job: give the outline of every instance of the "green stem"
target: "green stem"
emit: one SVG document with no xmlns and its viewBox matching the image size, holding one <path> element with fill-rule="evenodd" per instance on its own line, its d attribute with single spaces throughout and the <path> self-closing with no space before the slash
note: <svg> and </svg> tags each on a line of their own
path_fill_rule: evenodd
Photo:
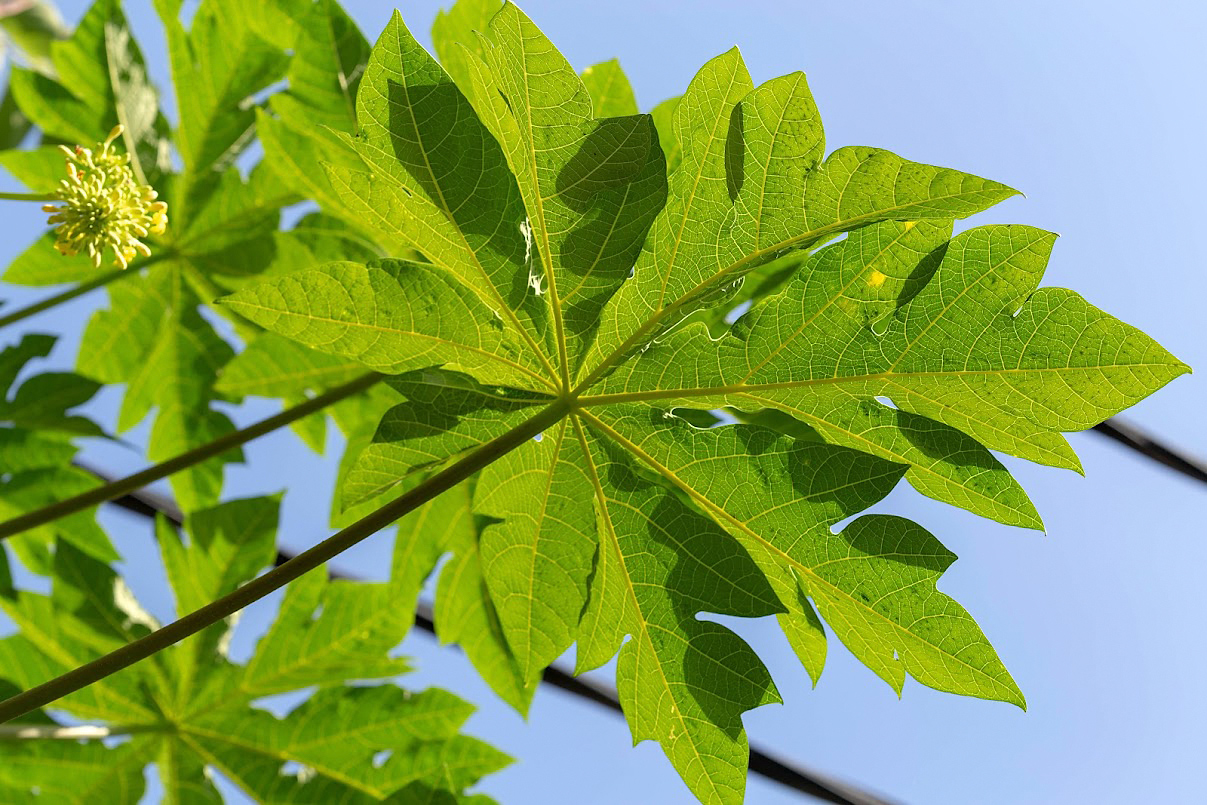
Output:
<svg viewBox="0 0 1207 805">
<path fill-rule="evenodd" d="M 58 294 L 0 317 L 0 327 L 7 326 L 67 302 L 105 285 L 127 274 L 127 271 L 117 270 L 97 277 Z"/>
<path fill-rule="evenodd" d="M 0 317 L 0 328 L 12 324 L 65 303 L 116 280 L 126 277 L 140 276 L 140 269 L 153 265 L 158 262 L 174 256 L 174 252 L 168 248 L 145 258 L 141 258 L 130 264 L 128 268 L 99 275 L 95 278 L 48 298 Z"/>
<path fill-rule="evenodd" d="M 268 595 L 324 563 L 474 474 L 512 450 L 527 442 L 567 415 L 570 405 L 564 400 L 559 400 L 514 429 L 484 445 L 479 449 L 348 527 L 265 574 L 254 579 L 227 595 L 146 636 L 65 674 L 10 698 L 0 703 L 0 723 L 12 720 L 80 690 L 203 630 Z"/>
<path fill-rule="evenodd" d="M 56 196 L 52 194 L 18 193 L 8 192 L 0 192 L 0 200 L 26 201 L 35 202 L 46 202 L 55 200 Z"/>
<path fill-rule="evenodd" d="M 0 742 L 31 740 L 99 740 L 113 737 L 165 731 L 163 727 L 150 725 L 117 726 L 91 725 L 23 724 L 0 724 Z"/>
<path fill-rule="evenodd" d="M 378 382 L 383 376 L 376 373 L 369 373 L 248 427 L 238 430 L 134 474 L 67 499 L 0 523 L 0 540 L 4 539 L 96 505 L 112 500 L 168 476 L 233 449 L 366 389 Z"/>
</svg>

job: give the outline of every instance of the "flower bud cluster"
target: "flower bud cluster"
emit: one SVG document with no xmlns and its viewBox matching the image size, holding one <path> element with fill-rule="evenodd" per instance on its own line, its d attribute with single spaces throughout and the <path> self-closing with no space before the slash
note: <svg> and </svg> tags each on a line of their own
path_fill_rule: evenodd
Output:
<svg viewBox="0 0 1207 805">
<path fill-rule="evenodd" d="M 77 146 L 73 149 L 59 146 L 66 157 L 67 178 L 61 180 L 53 196 L 60 205 L 48 204 L 42 209 L 50 215 L 48 223 L 55 226 L 55 249 L 67 256 L 86 253 L 95 267 L 100 267 L 104 250 L 111 249 L 115 256 L 115 264 L 125 270 L 138 253 L 149 257 L 151 249 L 141 240 L 150 234 L 163 235 L 167 225 L 167 204 L 157 200 L 156 190 L 137 181 L 130 167 L 128 154 L 118 154 L 112 145 L 124 130 L 119 124 L 95 150 Z"/>
</svg>

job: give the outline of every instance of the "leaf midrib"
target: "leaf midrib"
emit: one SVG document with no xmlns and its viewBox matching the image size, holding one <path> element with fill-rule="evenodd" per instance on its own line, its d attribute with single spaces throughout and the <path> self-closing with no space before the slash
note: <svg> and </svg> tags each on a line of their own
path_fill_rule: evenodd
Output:
<svg viewBox="0 0 1207 805">
<path fill-rule="evenodd" d="M 593 385 L 614 365 L 642 340 L 644 336 L 683 306 L 711 287 L 720 283 L 729 275 L 748 267 L 753 268 L 763 259 L 771 259 L 784 252 L 832 234 L 841 233 L 878 220 L 891 220 L 887 215 L 919 204 L 915 202 L 910 204 L 897 204 L 847 219 L 839 220 L 753 252 L 721 269 L 682 295 L 668 306 L 656 311 L 629 337 L 604 358 L 575 388 L 575 393 L 580 393 Z M 955 192 L 926 198 L 926 203 L 931 204 L 987 190 L 983 189 L 978 191 Z"/>
<path fill-rule="evenodd" d="M 579 416 L 573 416 L 572 420 L 585 460 L 589 476 L 599 503 L 600 518 L 604 521 L 612 552 L 620 565 L 619 569 L 626 582 L 624 586 L 629 595 L 630 605 L 640 628 L 640 633 L 649 647 L 652 656 L 657 658 L 657 653 L 649 636 L 651 625 L 646 619 L 637 598 L 607 505 L 608 498 L 599 479 L 598 470 L 583 431 Z M 698 751 L 694 740 L 686 741 L 703 772 L 703 777 L 716 797 L 721 795 L 707 769 L 703 755 Z M 661 669 L 661 662 L 656 662 L 655 666 L 659 672 L 663 688 L 672 701 L 676 699 L 670 681 Z M 692 734 L 677 704 L 671 711 L 685 736 Z M 638 663 L 634 661 L 634 690 L 638 689 L 636 674 Z M 586 419 L 590 415 L 580 411 L 580 416 Z M 600 550 L 605 549 L 601 543 Z"/>
<path fill-rule="evenodd" d="M 578 404 L 584 408 L 618 403 L 676 399 L 682 397 L 726 396 L 750 392 L 805 388 L 816 386 L 879 381 L 894 382 L 902 379 L 923 378 L 967 377 L 1029 374 L 1057 372 L 1061 373 L 1094 371 L 1145 369 L 1169 369 L 1177 364 L 1163 363 L 1131 363 L 1121 364 L 1088 366 L 1015 368 L 905 372 L 884 372 L 771 383 L 626 392 L 609 393 L 578 397 Z"/>
</svg>

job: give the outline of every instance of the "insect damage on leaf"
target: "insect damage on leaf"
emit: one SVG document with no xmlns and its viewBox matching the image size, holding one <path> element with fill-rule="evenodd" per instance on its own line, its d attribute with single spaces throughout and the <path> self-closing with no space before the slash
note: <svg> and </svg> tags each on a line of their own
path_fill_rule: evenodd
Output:
<svg viewBox="0 0 1207 805">
<path fill-rule="evenodd" d="M 969 613 L 935 586 L 955 557 L 919 525 L 898 517 L 858 514 L 885 497 L 901 478 L 928 496 L 1009 525 L 1041 529 L 1040 514 L 992 450 L 1059 467 L 1079 468 L 1061 432 L 1087 428 L 1155 391 L 1188 368 L 1147 337 L 1065 290 L 1038 288 L 1055 236 L 1032 227 L 988 225 L 952 237 L 953 224 L 1017 193 L 1007 185 L 862 146 L 826 152 L 819 112 L 800 72 L 755 86 L 736 48 L 705 64 L 681 97 L 647 115 L 633 114 L 631 89 L 616 63 L 601 64 L 580 77 L 534 24 L 512 4 L 462 2 L 434 30 L 442 67 L 418 45 L 397 13 L 373 48 L 356 103 L 357 133 L 345 140 L 362 162 L 324 167 L 343 208 L 384 241 L 424 255 L 427 293 L 397 280 L 407 275 L 383 263 L 316 268 L 240 291 L 228 303 L 252 320 L 316 349 L 400 374 L 397 388 L 409 401 L 389 411 L 347 478 L 348 490 L 365 496 L 441 467 L 525 421 L 550 394 L 569 409 L 561 422 L 480 473 L 468 505 L 482 520 L 476 557 L 514 676 L 522 681 L 577 642 L 579 670 L 598 667 L 619 652 L 618 685 L 635 740 L 656 739 L 695 794 L 704 802 L 740 802 L 748 753 L 740 715 L 779 696 L 758 656 L 735 634 L 697 614 L 776 615 L 793 649 L 815 679 L 824 665 L 826 624 L 858 658 L 899 692 L 907 675 L 935 689 L 1024 705 L 1022 693 Z M 733 409 L 745 424 L 699 429 L 673 410 Z M 755 274 L 763 284 L 750 309 L 718 326 L 743 278 Z M 512 385 L 513 403 L 486 391 Z"/>
</svg>

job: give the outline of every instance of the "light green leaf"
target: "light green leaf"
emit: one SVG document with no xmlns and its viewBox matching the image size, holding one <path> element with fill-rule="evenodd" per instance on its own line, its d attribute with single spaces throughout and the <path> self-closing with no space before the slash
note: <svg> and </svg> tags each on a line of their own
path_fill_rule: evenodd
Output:
<svg viewBox="0 0 1207 805">
<path fill-rule="evenodd" d="M 526 714 L 536 689 L 533 678 L 523 677 L 499 621 L 498 613 L 483 576 L 480 542 L 481 524 L 471 510 L 473 484 L 464 484 L 444 493 L 400 520 L 394 551 L 392 581 L 398 606 L 409 607 L 417 599 L 421 586 L 445 552 L 453 554 L 442 566 L 436 589 L 434 616 L 436 632 L 442 642 L 458 644 L 487 684 L 505 701 L 522 714 Z"/>
<path fill-rule="evenodd" d="M 275 333 L 265 333 L 250 343 L 246 348 L 220 369 L 215 387 L 217 391 L 236 396 L 250 395 L 272 397 L 283 397 L 311 391 L 320 391 L 346 383 L 365 372 L 363 365 L 355 361 L 336 357 L 304 347 Z"/>
<path fill-rule="evenodd" d="M 17 147 L 24 139 L 31 127 L 31 123 L 19 109 L 12 91 L 11 86 L 6 86 L 0 104 L 0 147 L 8 149 Z"/>
<path fill-rule="evenodd" d="M 265 160 L 291 188 L 316 201 L 328 212 L 356 223 L 355 217 L 348 214 L 322 166 L 331 164 L 354 170 L 362 165 L 353 151 L 336 133 L 356 130 L 356 94 L 369 54 L 369 44 L 346 13 L 332 0 L 323 0 L 303 9 L 287 77 L 289 89 L 273 96 L 269 104 L 275 117 L 257 111 L 257 130 L 265 149 Z"/>
<path fill-rule="evenodd" d="M 327 171 L 345 206 L 391 250 L 415 249 L 479 297 L 481 304 L 498 314 L 500 326 L 529 345 L 536 361 L 548 366 L 543 346 L 548 335 L 547 311 L 540 299 L 529 293 L 531 247 L 523 233 L 525 215 L 515 180 L 509 173 L 502 152 L 447 74 L 415 41 L 396 12 L 375 47 L 357 97 L 358 136 L 347 140 L 364 162 L 358 170 L 332 165 Z M 457 137 L 449 137 L 450 128 L 456 127 Z"/>
<path fill-rule="evenodd" d="M 4 762 L 0 766 L 0 798 L 7 802 L 35 801 L 49 805 L 83 805 L 90 802 L 104 802 L 116 805 L 136 805 L 144 795 L 144 766 L 153 758 L 146 741 L 138 741 L 109 749 L 98 742 L 84 744 L 61 740 L 26 740 L 8 742 L 2 753 Z"/>
<path fill-rule="evenodd" d="M 129 152 L 137 156 L 137 168 L 153 179 L 168 167 L 167 125 L 159 111 L 157 94 L 146 73 L 144 61 L 117 0 L 95 0 L 69 39 L 49 42 L 50 58 L 54 71 L 65 83 L 40 72 L 16 68 L 10 77 L 13 94 L 21 110 L 48 135 L 89 147 L 105 138 L 116 124 L 124 125 L 122 140 Z"/>
<path fill-rule="evenodd" d="M 621 702 L 636 741 L 657 739 L 673 765 L 696 796 L 706 802 L 741 803 L 745 786 L 748 747 L 740 716 L 748 709 L 781 700 L 767 671 L 750 647 L 727 628 L 695 617 L 702 611 L 751 618 L 784 610 L 751 556 L 731 537 L 665 489 L 641 477 L 624 451 L 574 424 L 588 454 L 588 470 L 596 487 L 595 507 L 599 520 L 600 545 L 591 596 L 580 627 L 578 669 L 599 666 L 619 649 L 617 680 Z M 626 634 L 633 638 L 620 646 Z"/>
<path fill-rule="evenodd" d="M 552 309 L 559 361 L 563 377 L 572 377 L 599 322 L 599 313 L 612 294 L 628 276 L 650 226 L 666 199 L 665 165 L 652 121 L 647 115 L 595 120 L 590 96 L 581 79 L 539 29 L 510 2 L 490 21 L 489 42 L 483 42 L 484 62 L 471 61 L 475 110 L 502 146 L 528 212 L 524 225 L 535 265 L 534 284 L 539 284 Z"/>
<path fill-rule="evenodd" d="M 16 378 L 30 360 L 49 355 L 57 339 L 49 334 L 24 334 L 18 344 L 5 346 L 0 352 L 0 398 L 6 398 Z"/>
<path fill-rule="evenodd" d="M 334 801 L 331 796 L 341 789 L 379 799 L 416 781 L 443 786 L 447 779 L 451 791 L 461 790 L 509 764 L 509 757 L 480 742 L 457 733 L 473 710 L 471 705 L 444 691 L 433 690 L 413 695 L 389 684 L 375 687 L 343 687 L 321 690 L 282 720 L 265 713 L 224 714 L 190 723 L 186 740 L 205 756 L 212 757 L 242 787 L 266 801 L 295 801 L 291 795 L 281 796 L 284 790 L 300 786 L 300 780 L 279 775 L 280 758 L 289 757 L 309 768 L 319 778 L 306 782 L 306 801 Z M 374 765 L 374 756 L 383 751 L 392 753 L 381 766 Z M 323 793 L 308 789 L 317 785 Z"/>
<path fill-rule="evenodd" d="M 227 416 L 210 408 L 218 368 L 234 353 L 197 310 L 198 300 L 174 266 L 155 266 L 144 279 L 128 279 L 112 287 L 112 309 L 95 313 L 85 332 L 77 364 L 81 372 L 104 382 L 126 382 L 128 386 L 119 415 L 118 430 L 126 430 L 144 419 L 153 406 L 159 409 L 151 430 L 147 453 L 151 460 L 162 460 L 207 442 L 235 428 Z M 215 503 L 220 489 L 223 463 L 241 460 L 241 452 L 236 450 L 171 476 L 178 503 L 187 511 Z"/>
<path fill-rule="evenodd" d="M 54 250 L 55 235 L 49 232 L 36 240 L 10 263 L 2 276 L 5 283 L 26 286 L 46 286 L 85 282 L 96 278 L 97 270 L 86 253 L 69 257 Z"/>
<path fill-rule="evenodd" d="M 328 582 L 317 574 L 310 574 L 295 582 L 288 588 L 276 621 L 259 643 L 239 682 L 237 695 L 250 699 L 350 678 L 368 679 L 394 676 L 406 672 L 408 665 L 404 660 L 388 658 L 387 653 L 400 643 L 411 621 L 412 613 L 399 611 L 389 602 L 389 589 L 387 584 Z"/>
<path fill-rule="evenodd" d="M 65 157 L 57 147 L 44 146 L 26 150 L 8 150 L 0 151 L 0 165 L 32 192 L 39 193 L 48 193 L 54 190 L 65 175 L 64 167 Z"/>
<path fill-rule="evenodd" d="M 390 409 L 381 419 L 371 442 L 360 453 L 343 484 L 343 501 L 352 505 L 383 494 L 417 473 L 438 469 L 447 462 L 468 453 L 509 430 L 531 415 L 531 406 L 551 403 L 552 397 L 503 387 L 483 387 L 468 376 L 437 370 L 421 370 L 391 378 L 388 383 L 408 400 Z"/>
<path fill-rule="evenodd" d="M 187 547 L 182 535 L 161 517 L 156 524 L 156 535 L 178 614 L 183 616 L 230 592 L 273 562 L 276 553 L 275 540 L 277 527 L 279 500 L 267 498 L 250 498 L 224 503 L 215 507 L 194 512 L 187 517 L 185 527 L 189 540 Z M 233 626 L 234 620 L 227 619 L 182 642 L 171 654 L 177 662 L 176 707 L 184 708 L 194 694 L 196 677 L 203 676 L 223 652 L 221 645 Z"/>
<path fill-rule="evenodd" d="M 735 49 L 713 60 L 696 77 L 674 110 L 675 136 L 683 151 L 682 163 L 672 176 L 670 197 L 653 230 L 635 270 L 635 282 L 626 284 L 605 312 L 594 354 L 605 368 L 699 309 L 726 300 L 744 275 L 792 250 L 811 247 L 837 234 L 883 220 L 946 219 L 966 217 L 1017 193 L 1009 187 L 952 170 L 913 163 L 883 150 L 843 147 L 819 164 L 825 146 L 821 124 L 803 75 L 798 73 L 771 80 L 750 93 L 750 79 Z M 603 370 L 598 367 L 586 377 L 594 380 Z"/>
<path fill-rule="evenodd" d="M 431 30 L 432 41 L 439 61 L 464 95 L 471 96 L 473 84 L 470 71 L 470 58 L 481 59 L 485 51 L 477 34 L 487 32 L 491 18 L 503 7 L 503 0 L 458 0 L 451 8 L 438 11 Z"/>
<path fill-rule="evenodd" d="M 1138 331 L 1102 313 L 1071 292 L 1058 289 L 1036 290 L 1055 236 L 1029 227 L 993 226 L 971 230 L 954 238 L 929 282 L 887 319 L 879 288 L 890 283 L 885 274 L 861 260 L 843 261 L 844 251 L 862 249 L 864 241 L 854 236 L 823 251 L 806 263 L 783 290 L 741 318 L 732 335 L 715 343 L 698 324 L 673 335 L 604 383 L 609 390 L 633 391 L 650 381 L 665 390 L 640 397 L 692 399 L 694 405 L 734 404 L 776 407 L 811 419 L 810 424 L 837 440 L 835 429 L 881 395 L 912 416 L 876 414 L 898 420 L 896 440 L 918 427 L 920 415 L 965 432 L 985 446 L 1038 462 L 1073 468 L 1078 465 L 1058 431 L 1084 429 L 1125 408 L 1185 371 L 1187 367 Z M 943 485 L 924 480 L 925 462 L 901 453 L 900 459 L 916 462 L 912 479 L 927 493 L 1003 520 L 988 503 L 971 497 L 980 481 L 948 468 Z M 945 453 L 956 456 L 954 436 L 947 433 Z M 899 277 L 889 295 L 907 293 Z"/>
<path fill-rule="evenodd" d="M 14 536 L 8 542 L 25 566 L 36 573 L 50 575 L 53 571 L 53 559 L 51 551 L 56 539 L 68 542 L 91 556 L 106 561 L 117 559 L 117 553 L 104 531 L 96 524 L 94 508 L 64 517 Z M 101 481 L 91 474 L 63 463 L 14 471 L 0 488 L 0 517 L 7 520 L 79 494 L 99 485 Z"/>
<path fill-rule="evenodd" d="M 54 433 L 44 433 L 17 427 L 0 427 L 0 474 L 8 474 L 28 470 L 59 466 L 69 463 L 76 453 L 76 448 L 70 443 L 65 435 Z"/>
<path fill-rule="evenodd" d="M 592 102 L 593 116 L 597 119 L 635 115 L 639 113 L 637 102 L 631 84 L 615 58 L 586 68 L 580 75 Z"/>
<path fill-rule="evenodd" d="M 347 478 L 361 452 L 371 441 L 376 431 L 376 427 L 387 411 L 404 401 L 403 397 L 387 383 L 378 383 L 358 395 L 341 401 L 329 409 L 333 420 L 346 438 L 345 449 L 339 464 L 334 492 L 331 502 L 330 527 L 343 528 L 389 502 L 398 492 L 396 488 L 382 495 L 357 504 L 350 504 L 344 497 Z"/>
<path fill-rule="evenodd" d="M 868 515 L 834 535 L 831 526 L 883 498 L 901 476 L 903 467 L 858 452 L 822 444 L 795 442 L 759 427 L 742 425 L 694 432 L 689 440 L 682 437 L 688 425 L 650 415 L 649 410 L 620 408 L 598 425 L 666 480 L 681 489 L 746 546 L 772 584 L 798 630 L 810 635 L 817 630 L 811 608 L 798 598 L 801 590 L 810 595 L 833 630 L 863 662 L 900 692 L 906 670 L 926 685 L 950 692 L 1003 700 L 1023 706 L 1022 695 L 975 622 L 958 604 L 934 590 L 934 580 L 956 558 L 921 528 L 903 519 Z"/>
<path fill-rule="evenodd" d="M 305 5 L 297 36 L 292 46 L 294 52 L 287 75 L 289 90 L 272 97 L 272 109 L 283 119 L 295 125 L 332 128 L 336 131 L 354 131 L 356 124 L 356 101 L 357 89 L 370 53 L 369 44 L 351 19 L 334 0 L 321 0 L 316 3 Z"/>
<path fill-rule="evenodd" d="M 6 421 L 22 427 L 95 436 L 103 435 L 103 431 L 92 421 L 82 416 L 67 414 L 69 410 L 89 401 L 101 387 L 97 382 L 71 372 L 47 372 L 27 378 L 16 391 L 11 400 L 5 401 L 0 397 L 0 421 Z"/>
<path fill-rule="evenodd" d="M 674 116 L 680 101 L 680 97 L 674 97 L 657 104 L 650 113 L 655 125 L 666 162 L 668 176 L 676 170 L 682 160 L 682 146 L 677 137 L 674 127 Z"/>
<path fill-rule="evenodd" d="M 229 308 L 263 327 L 330 354 L 356 358 L 371 369 L 392 373 L 441 364 L 466 372 L 486 375 L 493 381 L 536 389 L 548 385 L 532 358 L 509 333 L 502 321 L 473 294 L 451 277 L 433 266 L 397 260 L 379 260 L 364 264 L 343 262 L 299 272 L 250 287 L 222 300 Z"/>
<path fill-rule="evenodd" d="M 410 610 L 399 614 L 385 584 L 330 582 L 313 573 L 287 587 L 279 616 L 246 667 L 235 665 L 219 652 L 222 624 L 54 703 L 71 716 L 134 738 L 116 749 L 107 749 L 98 741 L 0 741 L 0 792 L 13 801 L 25 801 L 33 790 L 49 802 L 136 802 L 141 796 L 146 763 L 156 762 L 168 802 L 213 803 L 222 801 L 210 779 L 210 768 L 223 773 L 249 799 L 276 802 L 372 802 L 387 798 L 405 802 L 421 788 L 434 797 L 454 798 L 509 762 L 502 753 L 460 732 L 473 707 L 451 694 L 432 689 L 415 695 L 390 683 L 376 687 L 348 686 L 344 680 L 392 677 L 405 670 L 406 662 L 387 656 L 406 632 Z M 0 583 L 0 604 L 22 633 L 0 639 L 1 692 L 6 695 L 33 685 L 146 634 L 155 624 L 109 567 L 60 542 L 55 553 L 56 573 L 51 595 L 22 592 Z M 261 498 L 233 501 L 188 517 L 188 541 L 160 522 L 160 546 L 180 615 L 246 582 L 273 558 L 278 500 Z M 321 689 L 282 719 L 250 705 L 257 696 L 295 692 L 312 685 Z M 21 721 L 45 729 L 61 725 L 38 711 Z M 299 764 L 307 773 L 282 773 L 283 764 Z M 63 786 L 64 769 L 70 770 L 71 787 Z"/>
<path fill-rule="evenodd" d="M 131 616 L 139 617 L 128 588 L 107 566 L 60 542 L 56 544 L 54 584 L 50 595 L 18 590 L 0 599 L 0 607 L 19 628 L 20 634 L 0 639 L 0 664 L 5 679 L 25 689 L 84 664 L 149 631 L 146 623 L 138 624 Z M 148 701 L 146 692 L 159 675 L 157 659 L 124 670 L 57 701 L 56 706 L 81 718 L 135 725 L 153 724 L 157 719 L 155 704 Z"/>
<path fill-rule="evenodd" d="M 226 168 L 249 142 L 255 119 L 254 104 L 247 102 L 253 95 L 282 76 L 287 62 L 286 54 L 262 40 L 248 24 L 246 10 L 233 0 L 214 0 L 202 4 L 187 33 L 176 18 L 165 19 L 174 84 L 178 100 L 180 120 L 175 139 L 188 176 L 201 177 L 204 172 Z M 177 202 L 184 207 L 187 193 Z"/>
<path fill-rule="evenodd" d="M 473 504 L 477 513 L 502 521 L 486 527 L 481 540 L 481 552 L 487 585 L 498 610 L 504 633 L 517 659 L 522 678 L 531 679 L 570 647 L 578 630 L 578 620 L 587 600 L 588 577 L 593 569 L 597 544 L 595 516 L 590 506 L 584 505 L 593 493 L 582 448 L 571 423 L 564 420 L 544 434 L 491 464 L 481 475 Z"/>
</svg>

